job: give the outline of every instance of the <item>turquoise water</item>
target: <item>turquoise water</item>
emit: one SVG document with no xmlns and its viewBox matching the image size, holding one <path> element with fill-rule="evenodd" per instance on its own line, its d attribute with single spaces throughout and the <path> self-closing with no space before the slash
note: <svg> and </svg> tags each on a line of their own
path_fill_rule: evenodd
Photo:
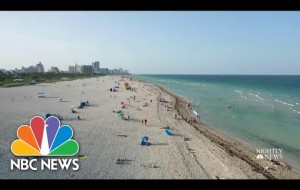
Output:
<svg viewBox="0 0 300 190">
<path fill-rule="evenodd" d="M 257 148 L 282 148 L 284 160 L 299 170 L 300 166 L 300 76 L 277 76 L 223 75 L 133 75 L 134 78 L 145 80 L 155 84 L 158 84 L 169 89 L 170 91 L 182 96 L 193 103 L 194 110 L 201 116 L 201 120 L 209 126 L 217 129 L 226 134 L 241 140 L 250 144 Z M 234 104 L 234 109 L 228 107 Z"/>
</svg>

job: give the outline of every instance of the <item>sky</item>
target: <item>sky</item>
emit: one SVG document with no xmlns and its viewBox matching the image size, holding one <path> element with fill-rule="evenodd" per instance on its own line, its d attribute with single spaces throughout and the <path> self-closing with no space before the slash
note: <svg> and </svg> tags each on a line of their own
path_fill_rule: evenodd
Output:
<svg viewBox="0 0 300 190">
<path fill-rule="evenodd" d="M 9 69 L 20 68 L 24 66 L 36 65 L 40 60 L 47 71 L 52 66 L 57 66 L 62 70 L 67 70 L 70 64 L 89 65 L 95 61 L 100 61 L 100 67 L 113 69 L 123 67 L 133 74 L 291 74 L 300 75 L 300 11 L 219 11 L 101 11 L 20 11 L 16 12 L 3 10 L 0 14 L 0 68 Z"/>
</svg>

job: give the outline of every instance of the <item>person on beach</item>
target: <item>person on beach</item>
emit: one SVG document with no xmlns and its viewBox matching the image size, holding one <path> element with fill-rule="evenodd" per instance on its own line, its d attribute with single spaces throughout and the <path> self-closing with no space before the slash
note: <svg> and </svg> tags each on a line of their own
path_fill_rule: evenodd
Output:
<svg viewBox="0 0 300 190">
<path fill-rule="evenodd" d="M 81 120 L 80 116 L 78 114 L 77 119 L 80 120 Z"/>
<path fill-rule="evenodd" d="M 144 123 L 146 127 L 147 124 L 147 119 L 145 117 Z"/>
</svg>

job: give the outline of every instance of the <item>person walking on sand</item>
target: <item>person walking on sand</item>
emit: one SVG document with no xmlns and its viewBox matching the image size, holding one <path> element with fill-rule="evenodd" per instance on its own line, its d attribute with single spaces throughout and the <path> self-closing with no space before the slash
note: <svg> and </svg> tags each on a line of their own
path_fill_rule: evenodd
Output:
<svg viewBox="0 0 300 190">
<path fill-rule="evenodd" d="M 145 117 L 144 123 L 146 127 L 147 124 L 147 119 Z"/>
</svg>

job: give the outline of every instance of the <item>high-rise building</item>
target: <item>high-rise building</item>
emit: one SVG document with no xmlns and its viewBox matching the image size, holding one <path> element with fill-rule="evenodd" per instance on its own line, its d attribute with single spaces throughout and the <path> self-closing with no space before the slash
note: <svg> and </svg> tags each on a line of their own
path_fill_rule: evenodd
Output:
<svg viewBox="0 0 300 190">
<path fill-rule="evenodd" d="M 90 65 L 82 65 L 81 68 L 81 73 L 88 74 L 93 74 L 93 67 Z"/>
<path fill-rule="evenodd" d="M 112 72 L 112 74 L 116 74 L 114 75 L 120 74 L 119 69 L 113 69 Z"/>
<path fill-rule="evenodd" d="M 76 64 L 75 65 L 75 73 L 81 73 L 81 66 L 80 66 Z"/>
<path fill-rule="evenodd" d="M 35 67 L 37 72 L 40 73 L 44 73 L 44 68 L 41 62 L 39 62 Z"/>
<path fill-rule="evenodd" d="M 69 66 L 69 73 L 75 73 L 75 66 Z"/>
<path fill-rule="evenodd" d="M 107 74 L 105 75 L 109 74 L 109 69 L 107 68 L 100 68 L 100 74 Z"/>
<path fill-rule="evenodd" d="M 100 62 L 98 61 L 96 61 L 92 63 L 92 65 L 94 73 L 99 73 L 100 71 Z"/>
<path fill-rule="evenodd" d="M 26 69 L 27 71 L 27 73 L 33 73 L 37 72 L 37 68 L 33 66 L 31 66 Z"/>
<path fill-rule="evenodd" d="M 55 73 L 59 73 L 59 71 L 58 67 L 51 67 L 50 70 L 50 72 Z"/>
<path fill-rule="evenodd" d="M 22 66 L 20 70 L 21 73 L 27 73 L 27 68 L 23 66 Z"/>
</svg>

